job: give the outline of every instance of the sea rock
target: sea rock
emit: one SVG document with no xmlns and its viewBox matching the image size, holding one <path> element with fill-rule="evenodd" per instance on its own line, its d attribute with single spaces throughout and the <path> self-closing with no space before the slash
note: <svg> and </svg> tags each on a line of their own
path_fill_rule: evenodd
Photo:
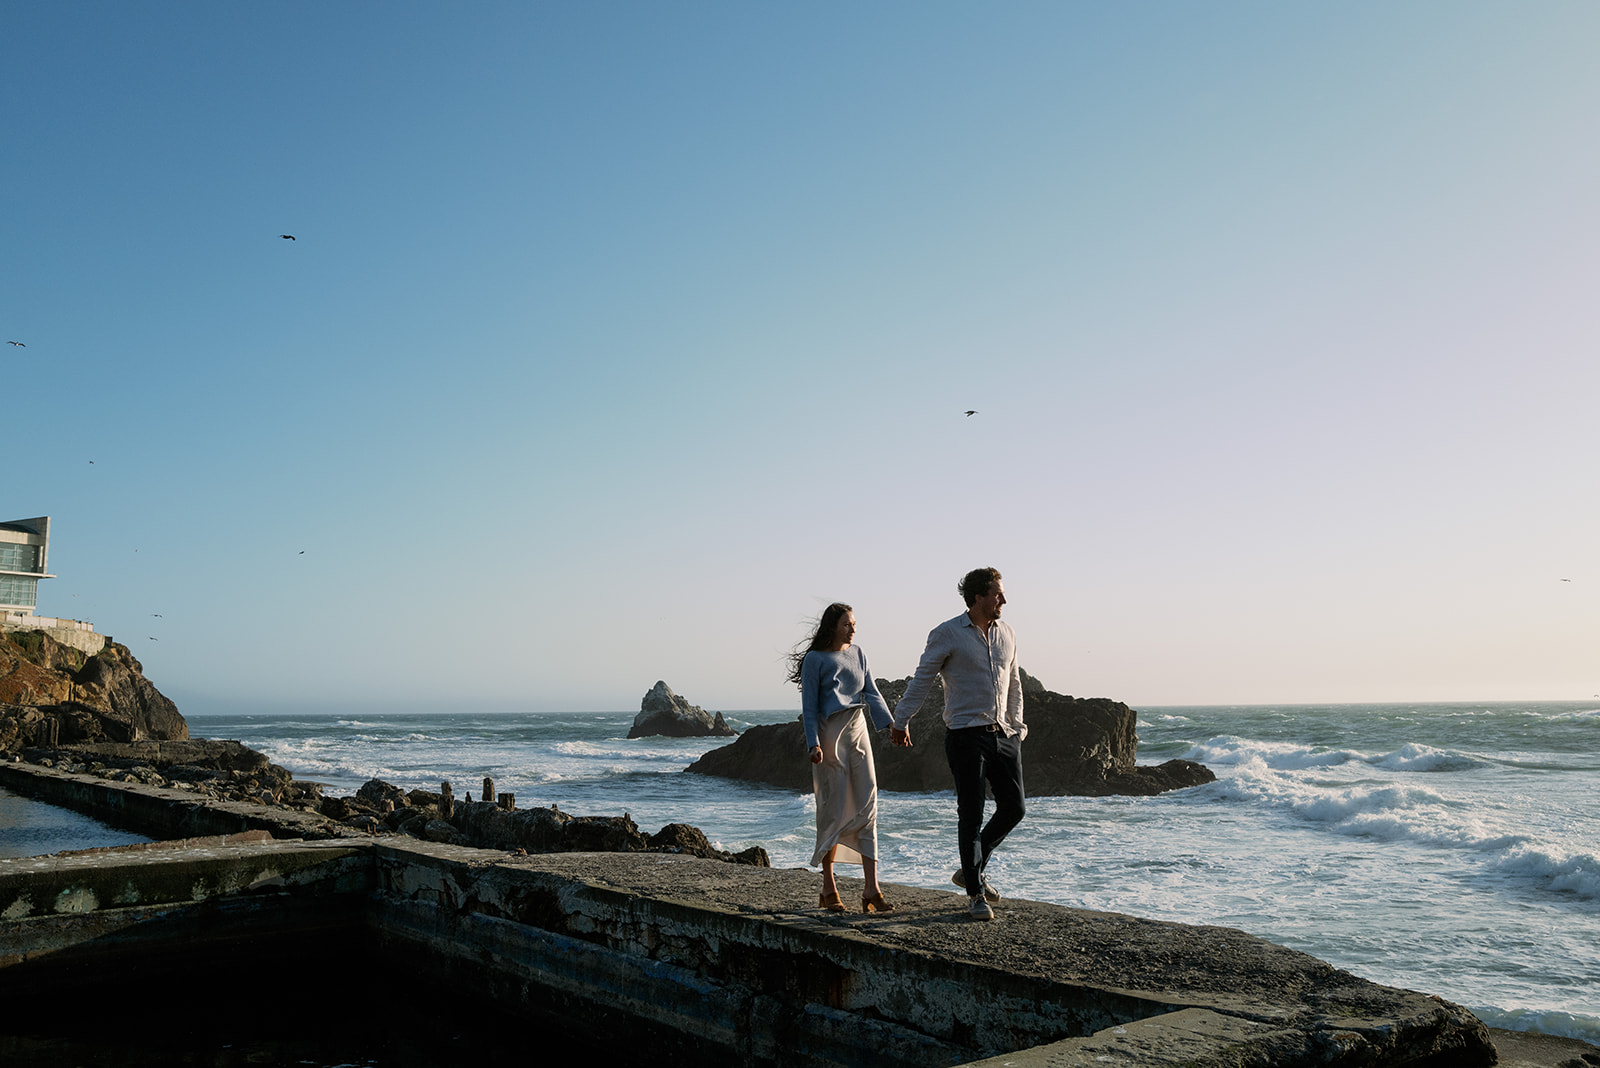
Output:
<svg viewBox="0 0 1600 1068">
<path fill-rule="evenodd" d="M 236 772 L 252 776 L 268 773 L 269 768 L 287 778 L 288 772 L 271 764 L 265 755 L 234 740 L 183 739 L 170 741 L 112 742 L 94 742 L 65 745 L 51 750 L 28 748 L 23 754 L 34 763 L 37 755 L 55 755 L 59 758 L 71 758 L 81 762 L 96 762 L 113 766 L 132 767 L 142 763 L 162 770 L 170 778 L 198 779 L 217 776 L 217 772 Z"/>
<path fill-rule="evenodd" d="M 628 733 L 627 738 L 655 736 L 677 737 L 734 736 L 738 733 L 728 726 L 720 712 L 713 717 L 704 710 L 675 694 L 664 681 L 658 681 L 642 700 L 641 708 Z"/>
<path fill-rule="evenodd" d="M 406 792 L 380 779 L 371 779 L 357 790 L 356 796 L 377 811 L 391 811 L 408 807 L 410 802 Z"/>
<path fill-rule="evenodd" d="M 111 640 L 94 656 L 60 643 L 42 631 L 21 630 L 0 632 L 0 753 L 13 753 L 43 740 L 40 735 L 54 733 L 52 744 L 105 741 L 122 742 L 187 739 L 189 728 L 176 707 L 143 676 L 141 665 L 126 647 Z"/>
<path fill-rule="evenodd" d="M 1023 745 L 1024 779 L 1029 796 L 1064 796 L 1149 795 L 1214 781 L 1215 774 L 1193 761 L 1175 760 L 1154 767 L 1136 765 L 1136 714 L 1126 704 L 1103 698 L 1084 699 L 1053 693 L 1024 672 L 1024 715 L 1030 731 Z M 811 766 L 805 755 L 804 730 L 799 720 L 749 728 L 733 743 L 705 754 L 687 769 L 691 772 L 764 783 L 805 793 L 812 790 Z M 944 750 L 943 688 L 939 680 L 910 725 L 912 748 L 891 747 L 886 732 L 872 732 L 873 754 L 881 791 L 930 792 L 953 788 Z M 910 679 L 879 682 L 879 687 L 891 709 L 896 707 Z"/>
<path fill-rule="evenodd" d="M 492 803 L 462 803 L 455 805 L 455 815 L 447 822 L 459 836 L 460 842 L 476 847 L 531 853 L 586 852 L 642 852 L 687 853 L 706 858 L 769 867 L 771 862 L 765 850 L 755 846 L 735 854 L 714 848 L 698 828 L 670 823 L 655 835 L 646 837 L 626 812 L 620 816 L 572 816 L 552 806 L 510 811 Z M 431 836 L 435 827 L 431 822 L 422 828 L 424 836 Z"/>
</svg>

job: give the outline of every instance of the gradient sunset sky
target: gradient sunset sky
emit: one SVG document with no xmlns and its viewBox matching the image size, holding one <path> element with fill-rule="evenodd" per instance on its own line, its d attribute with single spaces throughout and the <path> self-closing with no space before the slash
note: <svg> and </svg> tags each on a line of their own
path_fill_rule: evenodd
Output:
<svg viewBox="0 0 1600 1068">
<path fill-rule="evenodd" d="M 963 609 L 954 584 L 972 566 L 1003 571 L 1023 666 L 1053 690 L 1143 704 L 1591 698 L 1600 685 L 1600 3 L 813 3 L 0 3 L 1 316 L 5 442 L 0 519 L 52 516 L 51 579 L 40 584 L 39 614 L 85 619 L 129 646 L 185 713 L 343 705 L 630 710 L 657 679 L 711 710 L 799 707 L 780 659 L 826 602 L 852 602 L 877 676 L 908 675 L 931 627 Z"/>
</svg>

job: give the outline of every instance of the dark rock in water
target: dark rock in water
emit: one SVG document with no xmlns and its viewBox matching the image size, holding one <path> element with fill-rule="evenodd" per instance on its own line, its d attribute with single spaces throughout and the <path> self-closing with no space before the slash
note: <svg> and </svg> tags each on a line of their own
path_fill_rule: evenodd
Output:
<svg viewBox="0 0 1600 1068">
<path fill-rule="evenodd" d="M 1103 698 L 1084 699 L 1053 693 L 1024 672 L 1024 715 L 1030 731 L 1023 747 L 1024 779 L 1029 796 L 1062 796 L 1149 795 L 1214 781 L 1216 775 L 1198 763 L 1176 759 L 1154 767 L 1136 765 L 1135 712 L 1125 704 Z M 803 728 L 799 720 L 750 728 L 732 744 L 706 753 L 687 771 L 763 783 L 804 792 L 812 790 L 811 765 L 806 758 Z M 881 791 L 927 792 L 953 789 L 944 749 L 943 688 L 937 679 L 934 688 L 910 726 L 914 745 L 909 749 L 889 746 L 887 732 L 872 733 L 873 752 Z M 878 683 L 891 709 L 896 707 L 910 679 Z"/>
<path fill-rule="evenodd" d="M 407 807 L 410 803 L 405 791 L 380 779 L 372 779 L 359 788 L 356 795 L 359 799 L 378 811 L 385 811 L 385 803 L 393 810 Z"/>
<path fill-rule="evenodd" d="M 746 729 L 736 742 L 705 753 L 685 770 L 690 772 L 771 785 L 800 792 L 811 792 L 813 788 L 811 766 L 807 759 L 803 726 L 798 719 L 787 723 L 752 726 Z M 881 789 L 888 789 L 882 778 L 882 762 L 878 760 L 879 784 Z M 873 748 L 876 761 L 881 750 L 874 737 Z M 946 769 L 945 777 L 948 783 L 949 773 Z"/>
<path fill-rule="evenodd" d="M 572 817 L 563 829 L 563 851 L 584 852 L 628 852 L 643 851 L 648 848 L 648 841 L 628 814 L 617 817 L 593 816 Z"/>
<path fill-rule="evenodd" d="M 465 845 L 467 840 L 451 823 L 442 819 L 428 819 L 422 829 L 420 836 L 425 840 L 435 842 Z"/>
<path fill-rule="evenodd" d="M 38 742 L 41 729 L 50 725 L 59 736 L 47 745 L 103 741 L 179 740 L 188 738 L 188 726 L 175 706 L 142 675 L 142 666 L 126 647 L 109 639 L 101 651 L 93 656 L 59 642 L 41 630 L 0 631 L 0 752 L 13 753 Z"/>
<path fill-rule="evenodd" d="M 98 742 L 64 745 L 52 750 L 29 748 L 24 750 L 24 756 L 32 762 L 37 762 L 36 757 L 52 755 L 58 758 L 71 758 L 81 762 L 97 762 L 110 766 L 131 767 L 144 764 L 165 770 L 170 778 L 195 778 L 195 770 L 207 772 L 213 776 L 218 772 L 238 772 L 243 775 L 259 775 L 276 766 L 271 764 L 265 755 L 234 740 L 216 740 L 186 739 L 174 741 Z M 289 774 L 280 768 L 283 775 Z"/>
<path fill-rule="evenodd" d="M 737 732 L 728 727 L 720 712 L 714 717 L 675 694 L 664 681 L 658 681 L 642 700 L 641 709 L 629 731 L 627 738 L 655 736 L 677 737 L 736 736 Z"/>
<path fill-rule="evenodd" d="M 470 846 L 533 853 L 579 852 L 654 852 L 689 853 L 702 857 L 766 867 L 771 865 L 765 850 L 755 846 L 736 854 L 714 848 L 699 829 L 675 823 L 647 839 L 628 814 L 612 817 L 575 817 L 551 807 L 509 811 L 491 803 L 459 803 L 449 824 Z M 434 828 L 431 822 L 422 829 L 430 838 Z"/>
</svg>

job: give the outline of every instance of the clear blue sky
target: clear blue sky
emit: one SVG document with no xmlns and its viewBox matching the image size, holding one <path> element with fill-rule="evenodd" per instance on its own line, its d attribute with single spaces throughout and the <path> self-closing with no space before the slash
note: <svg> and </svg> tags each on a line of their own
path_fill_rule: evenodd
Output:
<svg viewBox="0 0 1600 1068">
<path fill-rule="evenodd" d="M 128 645 L 184 711 L 368 701 L 629 710 L 658 678 L 708 709 L 796 707 L 779 659 L 824 603 L 849 600 L 879 677 L 909 674 L 930 627 L 962 610 L 954 583 L 975 565 L 1002 569 L 1025 667 L 1055 690 L 1140 704 L 1589 697 L 1600 692 L 1600 63 L 1600 3 L 823 4 L 11 3 L 0 5 L 1 336 L 5 439 L 0 519 L 52 515 L 52 580 L 41 583 L 39 613 L 87 619 Z"/>
</svg>

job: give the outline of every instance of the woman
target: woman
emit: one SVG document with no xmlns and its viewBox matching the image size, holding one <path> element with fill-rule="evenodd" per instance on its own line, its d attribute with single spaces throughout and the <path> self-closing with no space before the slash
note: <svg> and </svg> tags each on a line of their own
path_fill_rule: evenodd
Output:
<svg viewBox="0 0 1600 1068">
<path fill-rule="evenodd" d="M 852 643 L 856 627 L 853 609 L 837 602 L 824 610 L 808 646 L 792 655 L 788 680 L 801 686 L 802 715 L 811 762 L 816 803 L 817 844 L 810 864 L 822 866 L 823 882 L 819 905 L 830 912 L 846 912 L 832 871 L 835 863 L 861 863 L 865 877 L 862 904 L 863 912 L 892 912 L 893 906 L 884 899 L 877 878 L 876 847 L 877 786 L 866 716 L 879 730 L 890 726 L 891 714 L 872 677 L 865 654 Z"/>
</svg>

